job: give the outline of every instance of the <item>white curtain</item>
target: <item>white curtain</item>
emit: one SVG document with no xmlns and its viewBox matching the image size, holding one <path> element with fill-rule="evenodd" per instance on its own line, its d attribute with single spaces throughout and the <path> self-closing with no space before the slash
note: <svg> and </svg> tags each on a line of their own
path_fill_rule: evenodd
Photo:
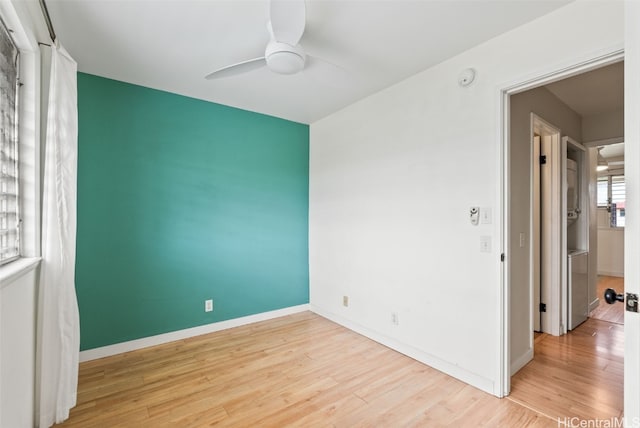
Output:
<svg viewBox="0 0 640 428">
<path fill-rule="evenodd" d="M 51 52 L 48 105 L 46 112 L 46 135 L 43 147 L 44 166 L 42 186 L 42 259 L 39 288 L 37 373 L 38 381 L 36 396 L 37 407 L 36 418 L 39 427 L 48 427 L 68 418 L 70 409 L 76 404 L 80 337 L 78 308 L 75 290 L 76 216 L 77 144 L 77 64 L 61 46 L 51 46 Z"/>
</svg>

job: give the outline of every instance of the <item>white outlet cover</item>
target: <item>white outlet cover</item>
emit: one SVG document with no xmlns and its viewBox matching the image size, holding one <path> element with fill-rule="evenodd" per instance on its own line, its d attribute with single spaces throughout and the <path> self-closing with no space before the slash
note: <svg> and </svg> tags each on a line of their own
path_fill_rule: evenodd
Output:
<svg viewBox="0 0 640 428">
<path fill-rule="evenodd" d="M 491 237 L 489 236 L 481 236 L 480 239 L 480 252 L 490 253 L 491 251 Z"/>
<path fill-rule="evenodd" d="M 484 207 L 480 209 L 480 222 L 483 224 L 491 224 L 492 222 L 492 212 L 491 207 Z"/>
</svg>

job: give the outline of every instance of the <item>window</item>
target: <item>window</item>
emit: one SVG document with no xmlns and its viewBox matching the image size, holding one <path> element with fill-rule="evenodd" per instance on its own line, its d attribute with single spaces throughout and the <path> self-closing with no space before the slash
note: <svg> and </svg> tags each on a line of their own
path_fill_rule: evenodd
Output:
<svg viewBox="0 0 640 428">
<path fill-rule="evenodd" d="M 599 177 L 597 183 L 597 205 L 602 208 L 606 208 L 609 215 L 609 227 L 625 227 L 625 209 L 626 195 L 624 175 L 611 175 Z"/>
<path fill-rule="evenodd" d="M 18 103 L 18 50 L 4 24 L 0 20 L 0 265 L 19 257 L 19 234 L 18 165 L 17 111 Z"/>
<path fill-rule="evenodd" d="M 608 191 L 609 185 L 609 176 L 602 176 L 598 177 L 597 184 L 597 207 L 607 207 L 609 202 L 608 201 L 609 195 Z"/>
<path fill-rule="evenodd" d="M 610 184 L 611 200 L 611 205 L 610 209 L 612 221 L 611 223 L 612 227 L 624 227 L 625 223 L 625 202 L 626 198 L 625 193 L 625 181 L 624 176 L 611 176 Z"/>
</svg>

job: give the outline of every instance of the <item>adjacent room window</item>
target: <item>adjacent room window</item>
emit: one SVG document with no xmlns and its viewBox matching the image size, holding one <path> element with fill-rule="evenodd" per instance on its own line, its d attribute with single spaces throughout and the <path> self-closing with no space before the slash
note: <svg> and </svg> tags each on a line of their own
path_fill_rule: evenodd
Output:
<svg viewBox="0 0 640 428">
<path fill-rule="evenodd" d="M 625 204 L 626 200 L 625 181 L 624 175 L 610 175 L 608 176 L 602 176 L 598 178 L 597 187 L 597 204 L 599 208 L 606 208 L 609 215 L 609 227 L 625 227 Z"/>
<path fill-rule="evenodd" d="M 608 191 L 609 183 L 609 176 L 602 176 L 598 177 L 597 184 L 597 207 L 607 207 L 609 202 L 609 195 Z"/>
<path fill-rule="evenodd" d="M 0 177 L 0 264 L 4 264 L 19 257 L 19 231 L 20 219 L 19 215 L 18 160 L 18 84 L 18 50 L 4 24 L 0 20 Z"/>
</svg>

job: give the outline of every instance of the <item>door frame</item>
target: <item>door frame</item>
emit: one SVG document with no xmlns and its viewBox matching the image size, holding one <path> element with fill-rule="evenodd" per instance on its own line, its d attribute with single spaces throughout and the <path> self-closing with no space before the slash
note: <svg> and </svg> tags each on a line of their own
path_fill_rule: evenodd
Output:
<svg viewBox="0 0 640 428">
<path fill-rule="evenodd" d="M 543 296 L 548 308 L 540 317 L 541 331 L 557 336 L 566 333 L 565 311 L 563 310 L 566 300 L 566 220 L 562 214 L 566 211 L 563 191 L 565 160 L 563 143 L 560 128 L 531 112 L 531 140 L 534 144 L 534 135 L 538 133 L 541 137 L 539 151 L 547 156 L 547 163 L 543 171 L 538 170 L 539 183 L 535 183 L 536 169 L 539 165 L 538 159 L 531 157 L 531 212 L 529 229 L 530 273 L 529 290 L 532 295 L 538 288 L 539 296 L 537 301 L 541 302 Z M 533 334 L 534 318 L 536 309 L 534 304 L 530 309 L 530 349 L 533 350 L 534 341 Z M 536 184 L 538 185 L 538 201 L 535 197 Z M 535 296 L 531 295 L 531 302 L 536 302 Z M 536 261 L 536 250 L 540 251 Z M 542 186 L 543 180 L 548 186 Z M 536 287 L 536 272 L 538 285 Z M 536 209 L 538 216 L 536 220 Z"/>
<path fill-rule="evenodd" d="M 640 2 L 626 1 L 624 14 L 625 28 L 625 45 L 626 53 L 624 69 L 625 73 L 625 180 L 627 184 L 626 207 L 632 214 L 625 223 L 624 271 L 626 292 L 640 294 L 640 268 L 637 261 L 640 256 L 640 241 L 636 239 L 640 231 L 640 126 L 637 118 L 640 113 L 640 82 L 637 77 L 640 73 L 640 28 L 637 24 L 640 19 Z M 625 311 L 624 328 L 625 341 L 624 348 L 624 407 L 627 426 L 640 426 L 640 314 Z"/>
<path fill-rule="evenodd" d="M 499 336 L 497 370 L 499 374 L 499 384 L 495 387 L 496 396 L 503 397 L 509 394 L 511 385 L 510 338 L 510 285 L 509 281 L 510 273 L 510 239 L 512 231 L 509 222 L 510 185 L 509 181 L 510 171 L 510 139 L 509 135 L 510 127 L 510 96 L 522 92 L 542 86 L 624 60 L 624 48 L 615 48 L 607 52 L 596 54 L 590 57 L 578 60 L 569 65 L 550 67 L 532 76 L 504 84 L 498 88 L 499 124 L 500 182 L 498 192 L 499 196 L 501 217 L 500 224 L 500 235 L 501 251 L 505 257 L 501 267 L 500 278 L 500 286 L 498 295 L 499 319 Z M 625 115 L 629 114 L 626 109 Z"/>
</svg>

